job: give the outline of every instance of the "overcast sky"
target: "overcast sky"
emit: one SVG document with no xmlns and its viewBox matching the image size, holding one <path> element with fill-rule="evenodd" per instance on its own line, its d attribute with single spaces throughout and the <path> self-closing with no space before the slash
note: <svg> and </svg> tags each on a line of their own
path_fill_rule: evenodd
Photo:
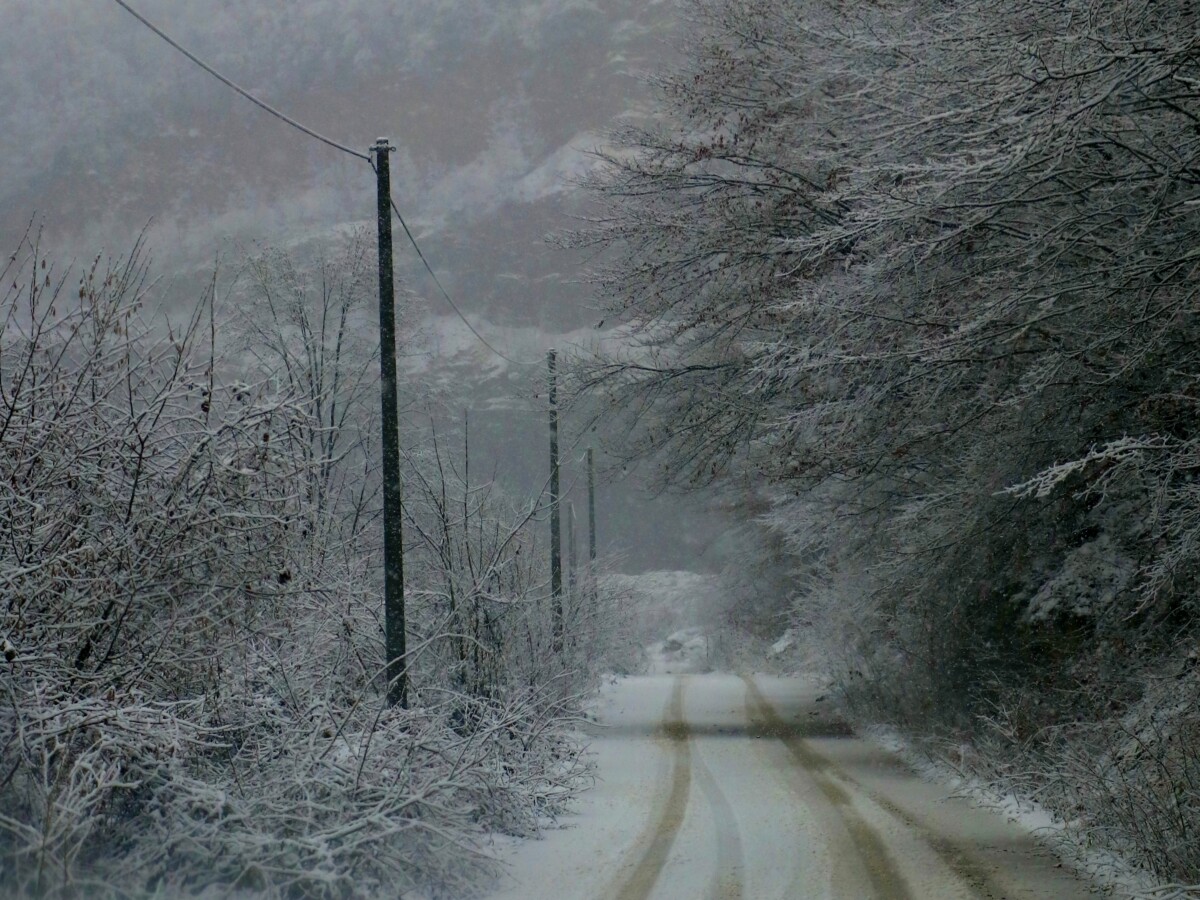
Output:
<svg viewBox="0 0 1200 900">
<path fill-rule="evenodd" d="M 641 90 L 628 74 L 659 54 L 671 5 L 635 0 L 404 0 L 266 0 L 237 4 L 207 0 L 133 0 L 136 8 L 234 80 L 333 139 L 364 150 L 381 134 L 397 143 L 396 188 L 408 212 L 429 232 L 458 216 L 480 221 L 507 201 L 534 203 L 555 189 L 616 117 L 633 109 Z M 370 218 L 372 179 L 365 163 L 340 154 L 270 118 L 183 59 L 110 0 L 12 0 L 0 5 L 0 65 L 6 90 L 0 102 L 0 206 L 8 245 L 33 213 L 41 216 L 52 242 L 80 253 L 126 241 L 152 217 L 156 222 L 152 239 L 161 256 L 181 249 L 188 257 L 209 258 L 215 241 L 231 236 L 276 239 Z"/>
</svg>

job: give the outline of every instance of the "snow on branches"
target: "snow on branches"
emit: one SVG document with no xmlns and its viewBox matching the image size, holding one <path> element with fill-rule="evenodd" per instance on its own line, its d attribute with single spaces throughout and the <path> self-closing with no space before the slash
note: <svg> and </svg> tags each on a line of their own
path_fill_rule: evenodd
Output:
<svg viewBox="0 0 1200 900">
<path fill-rule="evenodd" d="M 369 898 L 412 888 L 460 895 L 495 865 L 481 845 L 488 833 L 531 834 L 582 787 L 587 774 L 580 743 L 568 734 L 589 674 L 553 652 L 544 622 L 545 580 L 525 516 L 510 522 L 482 488 L 465 485 L 461 508 L 415 504 L 409 527 L 461 538 L 446 554 L 413 554 L 410 669 L 415 689 L 412 710 L 388 710 L 383 693 L 378 558 L 372 503 L 377 494 L 372 345 L 357 338 L 373 264 L 360 239 L 311 270 L 269 250 L 251 259 L 234 287 L 239 318 L 223 314 L 213 284 L 190 318 L 168 324 L 145 316 L 152 286 L 140 251 L 71 280 L 48 263 L 36 242 L 26 242 L 3 271 L 0 323 L 0 892 L 6 896 L 71 897 L 204 896 L 242 891 L 268 897 Z M 444 473 L 417 458 L 408 462 L 430 498 L 447 496 Z M 428 599 L 445 586 L 466 591 L 454 618 Z M 447 667 L 443 650 L 464 645 L 465 658 Z"/>
<path fill-rule="evenodd" d="M 1036 679 L 1099 677 L 1085 659 L 1089 641 L 1128 654 L 1131 668 L 1174 657 L 1200 617 L 1200 456 L 1200 256 L 1200 6 L 1143 0 L 827 2 L 823 0 L 688 0 L 689 29 L 681 65 L 657 78 L 661 98 L 652 119 L 619 131 L 592 184 L 599 211 L 569 240 L 605 251 L 592 279 L 614 336 L 576 362 L 574 383 L 602 395 L 619 427 L 619 454 L 657 457 L 662 481 L 683 485 L 728 484 L 745 495 L 744 509 L 793 551 L 799 620 L 826 630 L 832 661 L 882 713 L 933 727 L 965 727 L 1003 691 L 1026 692 Z M 1171 875 L 1195 880 L 1200 868 L 1194 853 Z"/>
</svg>

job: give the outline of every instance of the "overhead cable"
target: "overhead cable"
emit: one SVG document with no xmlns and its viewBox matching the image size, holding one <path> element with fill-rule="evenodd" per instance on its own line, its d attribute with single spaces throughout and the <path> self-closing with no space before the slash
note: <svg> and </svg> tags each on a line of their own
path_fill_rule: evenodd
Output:
<svg viewBox="0 0 1200 900">
<path fill-rule="evenodd" d="M 293 119 L 240 86 L 185 48 L 123 0 L 113 1 L 169 45 L 209 74 L 260 108 L 301 132 L 347 154 L 366 161 L 374 168 L 374 162 L 368 154 L 353 149 L 323 135 Z M 389 198 L 392 207 L 411 245 L 445 301 L 476 339 L 499 358 L 517 366 L 537 366 L 541 363 L 516 360 L 502 352 L 487 340 L 469 321 L 444 287 L 428 261 L 400 212 L 393 198 Z"/>
<path fill-rule="evenodd" d="M 122 8 L 172 47 L 208 73 L 262 109 L 300 131 L 334 148 L 353 156 L 370 162 L 370 158 L 367 154 L 357 151 L 327 137 L 303 125 L 265 102 L 223 75 L 177 42 L 123 0 L 113 0 Z"/>
<path fill-rule="evenodd" d="M 498 357 L 512 364 L 520 366 L 541 366 L 540 362 L 531 362 L 514 359 L 499 350 L 493 345 L 472 325 L 444 287 L 428 261 L 393 199 L 389 198 L 394 212 L 405 234 L 421 262 L 442 296 L 461 321 L 482 344 Z"/>
</svg>

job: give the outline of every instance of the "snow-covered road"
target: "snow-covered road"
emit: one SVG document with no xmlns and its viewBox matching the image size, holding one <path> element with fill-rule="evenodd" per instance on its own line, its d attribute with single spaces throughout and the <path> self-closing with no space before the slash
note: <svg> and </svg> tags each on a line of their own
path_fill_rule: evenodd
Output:
<svg viewBox="0 0 1200 900">
<path fill-rule="evenodd" d="M 510 855 L 511 879 L 491 900 L 752 900 L 816 898 L 934 900 L 957 898 L 1050 898 L 1066 900 L 1093 896 L 1093 890 L 1072 877 L 1021 828 L 999 815 L 947 797 L 947 789 L 921 780 L 893 755 L 850 734 L 810 683 L 796 679 L 694 674 L 625 678 L 606 690 L 593 743 L 600 781 L 580 805 L 580 813 L 541 840 L 522 844 Z"/>
</svg>

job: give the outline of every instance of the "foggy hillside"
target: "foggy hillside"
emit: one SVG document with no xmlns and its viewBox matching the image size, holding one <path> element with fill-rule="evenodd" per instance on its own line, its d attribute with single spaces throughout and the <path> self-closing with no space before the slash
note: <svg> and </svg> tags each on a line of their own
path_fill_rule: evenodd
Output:
<svg viewBox="0 0 1200 900">
<path fill-rule="evenodd" d="M 378 135 L 388 135 L 399 148 L 393 163 L 394 190 L 437 261 L 455 275 L 468 308 L 505 310 L 517 320 L 531 321 L 524 292 L 512 293 L 509 274 L 544 276 L 546 270 L 528 271 L 525 256 L 561 211 L 563 181 L 618 115 L 634 110 L 642 93 L 630 75 L 659 53 L 671 21 L 669 4 L 560 0 L 527 3 L 435 2 L 258 3 L 248 7 L 152 0 L 140 11 L 235 81 L 322 133 L 365 152 Z M 100 244 L 117 250 L 153 217 L 152 243 L 169 259 L 208 260 L 219 241 L 232 237 L 277 242 L 372 218 L 372 181 L 367 167 L 272 120 L 183 59 L 113 3 L 51 2 L 6 4 L 0 14 L 6 95 L 0 107 L 0 148 L 9 162 L 0 176 L 4 234 L 14 234 L 36 210 L 59 245 L 87 252 Z M 568 304 L 545 303 L 550 324 L 583 324 Z"/>
<path fill-rule="evenodd" d="M 552 0 L 524 3 L 360 0 L 298 4 L 276 0 L 247 7 L 149 0 L 138 10 L 228 77 L 325 136 L 363 152 L 382 134 L 398 148 L 392 159 L 393 194 L 443 284 L 476 329 L 513 360 L 540 363 L 549 347 L 592 342 L 601 316 L 590 306 L 580 277 L 584 256 L 555 250 L 545 240 L 586 210 L 573 182 L 596 164 L 591 154 L 621 120 L 644 116 L 649 95 L 639 78 L 669 54 L 676 17 L 670 2 Z M 0 61 L 9 90 L 0 102 L 0 151 L 9 162 L 0 173 L 0 234 L 12 248 L 32 218 L 45 227 L 44 243 L 62 260 L 126 251 L 149 222 L 148 249 L 169 287 L 157 300 L 178 312 L 194 305 L 218 255 L 228 276 L 256 246 L 289 246 L 302 255 L 318 253 L 356 223 L 374 228 L 374 176 L 367 164 L 309 138 L 259 110 L 179 55 L 115 4 L 54 0 L 0 7 Z M 544 432 L 544 412 L 535 397 L 537 369 L 511 365 L 480 344 L 448 306 L 398 232 L 396 270 L 415 294 L 414 319 L 423 339 L 407 363 L 441 390 L 444 411 L 452 422 L 471 409 L 481 456 L 492 460 L 498 479 L 517 495 L 537 490 L 546 483 L 546 456 L 527 452 L 531 435 Z M 680 564 L 716 537 L 703 518 L 686 531 L 663 527 L 698 510 L 681 499 L 648 499 L 635 478 L 614 481 L 598 511 L 603 542 L 633 569 Z"/>
</svg>

